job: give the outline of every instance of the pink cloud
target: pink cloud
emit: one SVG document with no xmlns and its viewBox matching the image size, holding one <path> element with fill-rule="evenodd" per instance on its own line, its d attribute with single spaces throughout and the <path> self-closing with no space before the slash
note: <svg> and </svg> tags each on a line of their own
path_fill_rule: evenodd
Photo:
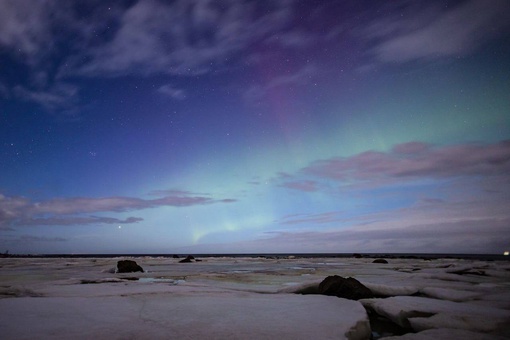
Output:
<svg viewBox="0 0 510 340">
<path fill-rule="evenodd" d="M 290 225 L 294 224 L 313 223 L 328 223 L 332 222 L 339 221 L 339 217 L 338 216 L 339 212 L 333 212 L 328 212 L 316 214 L 296 214 L 285 217 L 280 222 L 280 224 L 286 224 Z"/>
<path fill-rule="evenodd" d="M 315 162 L 303 170 L 306 174 L 343 181 L 371 181 L 383 179 L 422 178 L 440 178 L 464 176 L 481 176 L 500 175 L 507 176 L 510 172 L 510 139 L 498 143 L 486 145 L 476 144 L 471 144 L 437 147 L 432 147 L 425 144 L 414 142 L 397 145 L 390 152 L 382 152 L 368 151 L 349 157 L 339 157 Z"/>
<path fill-rule="evenodd" d="M 40 202 L 34 202 L 22 197 L 7 197 L 0 194 L 0 227 L 5 230 L 11 225 L 64 225 L 118 223 L 133 223 L 143 220 L 136 217 L 130 217 L 124 220 L 108 217 L 90 217 L 72 216 L 79 214 L 107 212 L 124 212 L 164 206 L 181 207 L 218 203 L 231 203 L 237 201 L 233 199 L 224 199 L 218 200 L 204 196 L 200 196 L 184 191 L 171 191 L 172 195 L 154 199 L 145 199 L 129 197 L 114 197 L 92 198 L 85 197 L 63 198 L 58 198 Z"/>
<path fill-rule="evenodd" d="M 322 232 L 309 231 L 305 232 L 283 232 L 264 239 L 253 241 L 250 245 L 254 251 L 271 251 L 275 249 L 284 252 L 336 252 L 340 253 L 351 252 L 386 252 L 441 253 L 460 252 L 469 253 L 502 253 L 510 241 L 508 234 L 508 225 L 510 219 L 489 218 L 474 220 L 445 221 L 431 224 L 409 224 L 399 228 L 383 227 L 385 228 L 370 229 L 360 225 L 348 229 Z"/>
</svg>

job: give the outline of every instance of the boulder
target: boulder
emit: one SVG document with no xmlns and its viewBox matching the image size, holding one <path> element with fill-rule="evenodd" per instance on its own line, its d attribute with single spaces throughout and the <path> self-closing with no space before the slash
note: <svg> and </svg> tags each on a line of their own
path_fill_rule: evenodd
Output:
<svg viewBox="0 0 510 340">
<path fill-rule="evenodd" d="M 136 263 L 135 261 L 129 260 L 122 260 L 117 262 L 117 272 L 120 273 L 142 272 L 144 272 L 143 268 Z"/>
<path fill-rule="evenodd" d="M 319 284 L 318 293 L 324 295 L 335 296 L 352 300 L 356 300 L 368 298 L 373 298 L 374 296 L 371 290 L 352 277 L 346 278 L 336 275 L 332 276 L 329 276 L 325 279 Z"/>
<path fill-rule="evenodd" d="M 191 263 L 192 261 L 193 259 L 194 261 L 194 257 L 190 255 L 189 255 L 184 259 L 179 261 L 179 263 Z"/>
<path fill-rule="evenodd" d="M 388 264 L 388 261 L 384 259 L 375 259 L 372 263 Z"/>
</svg>

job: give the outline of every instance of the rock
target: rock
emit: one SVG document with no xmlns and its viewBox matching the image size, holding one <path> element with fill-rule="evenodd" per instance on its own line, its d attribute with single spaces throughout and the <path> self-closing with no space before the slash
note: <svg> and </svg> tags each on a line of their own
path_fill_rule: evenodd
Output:
<svg viewBox="0 0 510 340">
<path fill-rule="evenodd" d="M 464 269 L 453 271 L 449 271 L 449 273 L 461 275 L 471 275 L 484 276 L 488 276 L 484 270 L 480 270 L 474 269 L 468 268 L 470 269 Z"/>
<path fill-rule="evenodd" d="M 184 259 L 179 261 L 179 263 L 189 263 L 194 262 L 191 260 L 194 260 L 194 257 L 190 255 L 189 255 Z"/>
<path fill-rule="evenodd" d="M 388 261 L 384 259 L 375 259 L 372 263 L 388 264 Z"/>
<path fill-rule="evenodd" d="M 365 299 L 374 297 L 373 293 L 368 288 L 352 277 L 344 278 L 340 276 L 335 275 L 333 276 L 329 276 L 320 283 L 318 290 L 319 294 L 331 296 L 335 296 L 348 299 L 353 300 Z"/>
<path fill-rule="evenodd" d="M 368 310 L 387 318 L 404 328 L 411 329 L 416 332 L 420 332 L 428 329 L 447 328 L 463 329 L 469 331 L 487 333 L 494 335 L 508 336 L 508 320 L 510 320 L 510 311 L 474 303 L 462 302 L 456 302 L 422 297 L 404 296 L 398 296 L 381 299 L 368 299 L 360 301 Z"/>
<path fill-rule="evenodd" d="M 122 260 L 117 262 L 117 272 L 120 273 L 140 272 L 144 272 L 143 268 L 136 263 L 135 261 L 129 260 Z"/>
<path fill-rule="evenodd" d="M 426 340 L 449 339 L 459 339 L 482 340 L 503 340 L 507 338 L 505 338 L 491 334 L 486 334 L 464 330 L 458 329 L 442 328 L 437 329 L 432 329 L 417 333 L 408 333 L 402 336 L 398 336 L 384 337 L 384 340 Z"/>
<path fill-rule="evenodd" d="M 176 259 L 181 258 L 177 255 L 175 254 L 174 253 L 173 258 Z"/>
</svg>

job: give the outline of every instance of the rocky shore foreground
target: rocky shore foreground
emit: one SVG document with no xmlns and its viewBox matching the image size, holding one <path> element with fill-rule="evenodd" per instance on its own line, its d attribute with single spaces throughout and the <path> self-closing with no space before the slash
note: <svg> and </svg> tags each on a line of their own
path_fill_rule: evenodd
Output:
<svg viewBox="0 0 510 340">
<path fill-rule="evenodd" d="M 213 257 L 201 259 L 192 257 L 186 259 L 145 257 L 141 258 L 87 258 L 81 259 L 49 258 L 0 258 L 0 327 L 3 339 L 167 339 L 171 338 L 200 339 L 400 339 L 510 339 L 510 264 L 506 261 L 489 261 L 454 259 L 391 259 L 375 261 L 369 258 L 245 258 Z"/>
</svg>

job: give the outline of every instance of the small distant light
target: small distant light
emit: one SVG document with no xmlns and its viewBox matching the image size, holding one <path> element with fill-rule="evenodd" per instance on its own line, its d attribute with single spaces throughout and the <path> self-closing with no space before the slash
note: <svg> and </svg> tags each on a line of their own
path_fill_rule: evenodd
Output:
<svg viewBox="0 0 510 340">
<path fill-rule="evenodd" d="M 505 256 L 506 256 L 510 255 L 510 251 L 506 251 L 502 254 Z"/>
<path fill-rule="evenodd" d="M 118 228 L 121 229 L 123 227 L 119 225 Z"/>
</svg>

